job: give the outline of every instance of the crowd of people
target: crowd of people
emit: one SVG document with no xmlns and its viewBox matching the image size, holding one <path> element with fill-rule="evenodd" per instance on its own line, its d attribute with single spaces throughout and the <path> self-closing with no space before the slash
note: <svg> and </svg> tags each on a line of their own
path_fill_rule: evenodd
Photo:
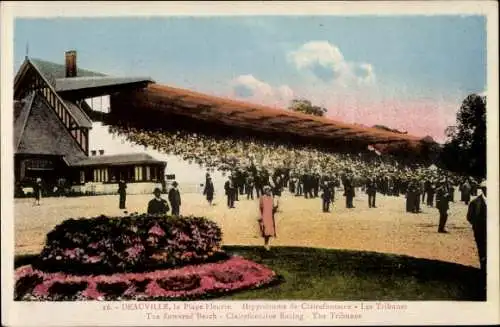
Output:
<svg viewBox="0 0 500 327">
<path fill-rule="evenodd" d="M 269 249 L 269 238 L 276 235 L 273 223 L 275 214 L 279 209 L 279 199 L 286 188 L 291 194 L 309 199 L 321 198 L 323 212 L 329 212 L 331 203 L 335 201 L 336 191 L 340 190 L 345 198 L 345 206 L 350 209 L 354 208 L 353 199 L 360 190 L 368 195 L 368 208 L 376 208 L 376 194 L 391 196 L 404 196 L 406 200 L 406 212 L 419 213 L 424 205 L 437 208 L 439 213 L 438 233 L 446 233 L 445 227 L 448 215 L 449 202 L 454 202 L 455 187 L 459 187 L 462 201 L 468 205 L 472 195 L 477 195 L 480 185 L 480 181 L 470 177 L 456 175 L 432 165 L 404 164 L 396 158 L 386 155 L 375 154 L 368 149 L 361 153 L 337 153 L 326 149 L 247 138 L 232 138 L 211 136 L 183 131 L 149 130 L 130 127 L 112 126 L 110 132 L 123 136 L 129 141 L 164 153 L 178 156 L 191 163 L 196 163 L 207 171 L 203 192 L 210 206 L 214 198 L 214 186 L 210 173 L 217 170 L 224 172 L 227 176 L 224 187 L 228 208 L 233 208 L 241 196 L 250 199 L 259 198 L 261 217 L 260 223 L 266 249 Z M 485 209 L 476 203 L 473 212 L 480 212 L 471 216 L 484 215 Z M 483 230 L 481 226 L 477 242 L 484 244 Z M 484 245 L 480 252 L 482 264 L 484 259 Z"/>
<path fill-rule="evenodd" d="M 376 207 L 376 193 L 395 196 L 407 194 L 407 211 L 420 212 L 420 203 L 425 197 L 427 206 L 433 206 L 437 187 L 445 182 L 452 192 L 454 187 L 465 185 L 474 193 L 479 181 L 466 177 L 456 175 L 435 166 L 428 167 L 417 164 L 403 164 L 396 158 L 384 155 L 378 155 L 368 150 L 361 153 L 336 153 L 328 150 L 292 144 L 283 144 L 276 142 L 250 139 L 219 137 L 181 131 L 151 130 L 119 126 L 110 126 L 111 133 L 127 137 L 128 141 L 168 154 L 178 156 L 191 163 L 196 163 L 208 172 L 221 171 L 231 176 L 230 182 L 237 191 L 233 196 L 235 201 L 239 195 L 246 195 L 250 200 L 263 194 L 263 188 L 267 185 L 272 187 L 274 196 L 279 196 L 280 190 L 286 187 L 291 193 L 308 198 L 318 198 L 320 190 L 325 190 L 325 186 L 334 187 L 347 186 L 346 195 L 346 205 L 352 208 L 352 199 L 355 188 L 366 188 L 370 197 L 370 207 Z M 232 207 L 233 201 L 229 198 L 227 206 Z M 227 194 L 228 183 L 224 186 Z M 334 193 L 326 197 L 334 197 Z"/>
</svg>

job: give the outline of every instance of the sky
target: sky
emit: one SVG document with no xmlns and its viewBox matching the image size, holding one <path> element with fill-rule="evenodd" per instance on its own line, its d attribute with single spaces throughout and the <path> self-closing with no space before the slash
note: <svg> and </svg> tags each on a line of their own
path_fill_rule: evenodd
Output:
<svg viewBox="0 0 500 327">
<path fill-rule="evenodd" d="M 327 116 L 342 121 L 370 126 L 381 124 L 419 136 L 429 135 L 438 141 L 445 141 L 444 129 L 455 122 L 456 113 L 463 99 L 470 93 L 483 94 L 486 90 L 486 19 L 480 16 L 256 16 L 252 17 L 173 17 L 151 18 L 99 18 L 17 19 L 14 28 L 14 70 L 18 69 L 28 51 L 30 57 L 64 63 L 64 51 L 72 49 L 77 50 L 78 67 L 120 76 L 149 76 L 159 83 L 286 109 L 292 99 L 307 99 L 328 109 Z"/>
</svg>

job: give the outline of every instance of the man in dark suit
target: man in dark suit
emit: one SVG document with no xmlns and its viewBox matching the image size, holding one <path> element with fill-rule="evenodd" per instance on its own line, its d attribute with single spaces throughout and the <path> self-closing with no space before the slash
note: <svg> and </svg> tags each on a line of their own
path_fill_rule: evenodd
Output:
<svg viewBox="0 0 500 327">
<path fill-rule="evenodd" d="M 224 186 L 226 197 L 227 195 L 227 202 L 228 208 L 234 208 L 235 195 L 236 189 L 232 176 L 229 176 L 227 181 L 226 181 Z"/>
<path fill-rule="evenodd" d="M 206 183 L 204 188 L 203 195 L 205 195 L 208 202 L 211 207 L 214 196 L 214 186 L 212 180 L 210 176 L 209 175 L 206 179 Z"/>
<path fill-rule="evenodd" d="M 441 180 L 439 187 L 436 190 L 436 207 L 438 208 L 440 215 L 438 231 L 440 233 L 448 233 L 445 229 L 445 225 L 448 217 L 449 201 L 449 191 L 448 186 L 445 180 Z"/>
<path fill-rule="evenodd" d="M 377 186 L 374 178 L 369 178 L 367 182 L 366 188 L 366 192 L 368 195 L 368 200 L 369 208 L 376 208 L 375 202 L 376 198 L 376 196 Z"/>
<path fill-rule="evenodd" d="M 354 186 L 353 177 L 349 175 L 349 176 L 346 177 L 344 184 L 344 195 L 346 198 L 346 208 L 354 208 L 353 203 L 353 199 L 355 195 L 355 191 Z"/>
<path fill-rule="evenodd" d="M 409 212 L 413 213 L 414 211 L 414 207 L 415 203 L 416 195 L 415 185 L 413 181 L 409 181 L 407 188 L 406 199 L 406 211 Z"/>
<path fill-rule="evenodd" d="M 178 184 L 175 180 L 172 184 L 173 187 L 169 190 L 168 198 L 172 208 L 172 215 L 177 216 L 179 216 L 181 203 L 181 198 L 179 190 L 177 188 Z"/>
<path fill-rule="evenodd" d="M 311 180 L 312 180 L 313 195 L 316 199 L 319 195 L 320 181 L 320 176 L 316 171 L 312 176 Z"/>
<path fill-rule="evenodd" d="M 413 207 L 413 213 L 419 213 L 421 212 L 420 203 L 420 199 L 422 192 L 421 188 L 419 187 L 421 183 L 420 182 L 418 179 L 415 179 L 415 195 Z"/>
<path fill-rule="evenodd" d="M 471 186 L 468 180 L 464 180 L 466 181 L 460 186 L 461 196 L 461 201 L 464 201 L 465 204 L 468 205 L 470 201 L 471 195 Z"/>
<path fill-rule="evenodd" d="M 151 200 L 149 201 L 148 206 L 147 213 L 151 215 L 166 215 L 169 210 L 170 209 L 167 203 L 167 201 L 161 198 L 161 191 L 159 188 L 155 188 L 153 193 L 155 197 Z"/>
<path fill-rule="evenodd" d="M 487 250 L 487 218 L 486 188 L 486 184 L 484 181 L 479 188 L 479 195 L 472 201 L 470 203 L 468 207 L 467 218 L 468 221 L 472 226 L 477 247 L 479 259 L 480 259 L 481 270 L 486 274 Z"/>
<path fill-rule="evenodd" d="M 248 176 L 246 180 L 246 184 L 245 189 L 247 196 L 247 200 L 251 198 L 253 200 L 254 198 L 254 194 L 253 196 L 254 190 L 254 181 L 252 176 Z"/>
<path fill-rule="evenodd" d="M 119 209 L 125 209 L 126 207 L 126 191 L 127 185 L 124 180 L 120 180 L 118 184 L 119 202 Z"/>
<path fill-rule="evenodd" d="M 330 183 L 327 182 L 329 181 L 324 181 L 323 188 L 322 198 L 323 208 L 323 212 L 329 212 L 330 208 L 330 204 L 332 201 L 332 191 Z"/>
<path fill-rule="evenodd" d="M 434 198 L 434 186 L 433 183 L 435 182 L 428 179 L 425 183 L 425 190 L 427 201 L 426 200 L 428 208 L 433 206 Z"/>
</svg>

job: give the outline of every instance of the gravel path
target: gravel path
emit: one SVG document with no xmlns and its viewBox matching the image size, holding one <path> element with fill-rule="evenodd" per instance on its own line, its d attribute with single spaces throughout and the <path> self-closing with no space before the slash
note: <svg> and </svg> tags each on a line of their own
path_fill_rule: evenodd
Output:
<svg viewBox="0 0 500 327">
<path fill-rule="evenodd" d="M 285 193 L 281 200 L 280 210 L 277 214 L 277 238 L 270 243 L 277 246 L 300 246 L 360 250 L 402 254 L 422 258 L 434 259 L 479 267 L 475 244 L 471 227 L 465 219 L 467 208 L 462 202 L 450 203 L 449 217 L 447 227 L 449 234 L 437 234 L 437 225 L 439 217 L 437 209 L 423 206 L 424 213 L 418 214 L 405 213 L 405 197 L 388 197 L 377 194 L 377 208 L 369 209 L 366 195 L 359 192 L 354 202 L 356 209 L 346 209 L 344 197 L 337 191 L 334 209 L 329 213 L 321 212 L 321 199 L 306 199 Z M 50 198 L 42 199 L 42 206 L 33 206 L 32 199 L 16 199 L 14 203 L 15 221 L 15 254 L 30 254 L 37 253 L 42 249 L 46 234 L 57 224 L 70 217 L 93 217 L 101 214 L 112 215 L 125 215 L 118 208 L 118 196 L 96 196 L 75 198 Z M 184 194 L 181 213 L 205 216 L 217 222 L 224 232 L 223 243 L 227 245 L 261 245 L 263 241 L 258 235 L 257 215 L 257 200 L 246 200 L 245 196 L 236 203 L 236 209 L 228 209 L 222 196 L 216 198 L 216 206 L 209 207 L 201 194 Z M 129 195 L 127 199 L 127 209 L 131 212 L 144 212 L 151 195 Z"/>
</svg>

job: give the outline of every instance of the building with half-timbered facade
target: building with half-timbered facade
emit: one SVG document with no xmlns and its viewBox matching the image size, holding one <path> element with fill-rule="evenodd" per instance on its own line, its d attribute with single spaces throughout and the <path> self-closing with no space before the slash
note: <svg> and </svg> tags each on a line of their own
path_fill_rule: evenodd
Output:
<svg viewBox="0 0 500 327">
<path fill-rule="evenodd" d="M 17 189 L 30 186 L 37 178 L 41 178 L 46 190 L 50 190 L 64 181 L 66 187 L 80 193 L 116 193 L 118 180 L 129 182 L 128 193 L 151 192 L 153 188 L 164 183 L 166 163 L 155 159 L 147 154 L 104 155 L 102 149 L 99 154 L 89 149 L 89 139 L 92 121 L 89 117 L 93 111 L 86 99 L 107 95 L 147 86 L 152 80 L 148 78 L 134 77 L 115 77 L 77 68 L 76 51 L 68 51 L 65 55 L 66 63 L 63 65 L 26 57 L 14 80 L 14 177 Z"/>
</svg>

